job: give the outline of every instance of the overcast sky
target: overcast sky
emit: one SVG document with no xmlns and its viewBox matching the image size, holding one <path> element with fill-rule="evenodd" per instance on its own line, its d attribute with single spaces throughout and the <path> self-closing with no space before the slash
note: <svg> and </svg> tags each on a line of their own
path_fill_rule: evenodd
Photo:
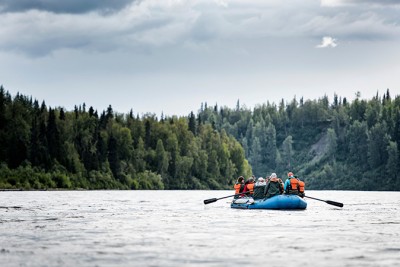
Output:
<svg viewBox="0 0 400 267">
<path fill-rule="evenodd" d="M 192 111 L 197 112 L 202 101 L 212 105 L 235 107 L 237 100 L 249 107 L 269 101 L 278 103 L 282 98 L 289 101 L 294 98 L 315 99 L 325 94 L 332 100 L 334 93 L 352 100 L 358 90 L 363 98 L 371 98 L 378 91 L 382 94 L 388 87 L 393 95 L 400 95 L 400 0 L 197 0 L 190 1 L 176 0 L 84 0 L 0 0 L 0 82 L 13 96 L 18 92 L 45 101 L 48 106 L 61 106 L 69 110 L 83 102 L 102 112 L 110 103 L 116 112 L 126 113 L 132 108 L 135 113 L 145 113 L 186 115 Z"/>
</svg>

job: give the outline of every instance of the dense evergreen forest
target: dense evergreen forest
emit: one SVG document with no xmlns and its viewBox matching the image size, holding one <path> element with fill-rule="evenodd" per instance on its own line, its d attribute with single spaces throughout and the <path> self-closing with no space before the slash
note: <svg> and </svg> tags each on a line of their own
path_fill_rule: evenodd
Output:
<svg viewBox="0 0 400 267">
<path fill-rule="evenodd" d="M 198 115 L 198 124 L 210 124 L 218 131 L 224 131 L 240 141 L 255 175 L 264 177 L 276 171 L 283 179 L 289 170 L 305 181 L 308 189 L 376 190 L 400 190 L 400 158 L 398 145 L 400 141 L 400 95 L 392 98 L 388 89 L 382 96 L 377 95 L 368 100 L 361 99 L 360 93 L 356 92 L 356 98 L 351 103 L 335 94 L 332 102 L 325 96 L 317 100 L 294 99 L 287 103 L 283 100 L 277 105 L 273 103 L 268 103 L 257 106 L 252 110 L 239 106 L 239 100 L 235 109 L 211 107 L 203 105 Z"/>
<path fill-rule="evenodd" d="M 359 92 L 353 101 L 334 95 L 332 102 L 325 96 L 316 100 L 293 99 L 289 102 L 282 101 L 278 104 L 266 102 L 251 109 L 238 105 L 234 108 L 202 105 L 196 115 L 193 111 L 186 117 L 165 117 L 157 118 L 154 114 L 134 115 L 132 110 L 129 114 L 116 114 L 110 106 L 99 115 L 96 110 L 83 104 L 75 107 L 74 111 L 67 111 L 60 107 L 52 108 L 29 97 L 18 94 L 13 97 L 1 85 L 0 90 L 0 188 L 13 189 L 38 189 L 59 188 L 78 189 L 229 189 L 240 174 L 248 178 L 251 174 L 264 177 L 275 171 L 282 179 L 289 170 L 305 181 L 307 189 L 386 190 L 400 190 L 400 156 L 398 146 L 400 138 L 400 96 L 391 97 L 389 90 L 381 96 L 377 94 L 369 100 L 362 99 Z"/>
<path fill-rule="evenodd" d="M 231 188 L 234 177 L 241 175 L 248 176 L 252 173 L 251 168 L 245 158 L 243 149 L 239 142 L 224 132 L 214 130 L 210 124 L 196 124 L 187 117 L 173 117 L 157 119 L 154 115 L 148 114 L 140 118 L 131 112 L 125 115 L 114 113 L 111 106 L 100 114 L 91 107 L 87 111 L 85 104 L 69 112 L 61 108 L 50 108 L 43 102 L 39 105 L 37 100 L 18 94 L 14 98 L 0 86 L 0 189 L 46 189 L 50 188 L 91 189 L 216 189 Z"/>
</svg>

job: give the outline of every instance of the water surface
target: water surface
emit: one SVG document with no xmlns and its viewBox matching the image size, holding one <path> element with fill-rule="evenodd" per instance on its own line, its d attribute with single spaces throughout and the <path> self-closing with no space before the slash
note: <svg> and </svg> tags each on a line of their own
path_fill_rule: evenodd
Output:
<svg viewBox="0 0 400 267">
<path fill-rule="evenodd" d="M 0 192 L 0 266 L 241 266 L 400 266 L 400 192 L 306 191 L 311 196 L 345 203 L 344 209 L 321 202 L 309 199 L 307 209 L 302 211 L 241 210 L 231 209 L 229 205 L 230 199 L 224 199 L 208 205 L 203 204 L 204 199 L 230 195 L 233 191 L 43 191 L 39 192 Z"/>
</svg>

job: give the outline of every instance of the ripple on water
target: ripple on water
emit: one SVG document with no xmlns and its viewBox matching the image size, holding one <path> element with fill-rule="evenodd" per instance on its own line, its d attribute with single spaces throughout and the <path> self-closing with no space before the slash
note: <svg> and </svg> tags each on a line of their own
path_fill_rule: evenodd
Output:
<svg viewBox="0 0 400 267">
<path fill-rule="evenodd" d="M 386 248 L 382 250 L 385 252 L 391 252 L 395 253 L 400 252 L 400 247 L 396 248 Z"/>
<path fill-rule="evenodd" d="M 22 207 L 20 206 L 0 206 L 0 209 L 22 209 Z"/>
</svg>

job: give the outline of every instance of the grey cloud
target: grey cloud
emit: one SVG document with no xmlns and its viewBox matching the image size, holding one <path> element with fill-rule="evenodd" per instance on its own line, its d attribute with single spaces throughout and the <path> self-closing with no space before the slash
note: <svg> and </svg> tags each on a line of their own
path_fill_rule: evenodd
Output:
<svg viewBox="0 0 400 267">
<path fill-rule="evenodd" d="M 356 5 L 360 6 L 377 7 L 395 7 L 400 6 L 400 0 L 321 0 L 322 7 L 323 6 L 329 6 L 334 7 L 339 6 L 349 6 Z"/>
<path fill-rule="evenodd" d="M 141 53 L 149 51 L 148 47 L 160 45 L 168 43 L 172 30 L 171 26 L 177 19 L 175 15 L 163 10 L 164 6 L 160 6 L 158 11 L 153 14 L 151 12 L 154 5 L 152 2 L 138 1 L 132 5 L 106 16 L 98 12 L 94 12 L 79 14 L 70 14 L 41 11 L 36 9 L 23 12 L 13 12 L 3 13 L 0 23 L 0 50 L 23 54 L 33 57 L 43 57 L 61 50 L 79 50 L 87 52 L 98 52 L 103 53 L 118 50 L 123 50 Z"/>
<path fill-rule="evenodd" d="M 34 57 L 47 55 L 59 50 L 68 49 L 90 52 L 106 52 L 118 50 L 141 54 L 168 49 L 181 53 L 185 49 L 230 52 L 246 53 L 251 50 L 247 44 L 268 45 L 271 41 L 281 38 L 287 39 L 292 38 L 313 39 L 316 45 L 324 35 L 339 39 L 341 44 L 352 39 L 367 40 L 400 39 L 400 21 L 397 8 L 376 8 L 372 10 L 352 5 L 344 10 L 340 8 L 321 8 L 318 2 L 312 1 L 299 2 L 294 5 L 281 5 L 279 0 L 274 6 L 265 4 L 262 0 L 249 3 L 244 8 L 242 1 L 231 1 L 228 8 L 220 7 L 210 0 L 205 5 L 203 1 L 138 1 L 132 5 L 106 16 L 95 12 L 86 13 L 90 10 L 104 10 L 111 7 L 114 2 L 114 8 L 121 7 L 134 1 L 107 1 L 79 0 L 85 3 L 79 14 L 71 14 L 51 12 L 45 12 L 41 10 L 30 10 L 26 12 L 10 12 L 3 14 L 0 23 L 0 50 L 25 54 Z M 29 9 L 27 5 L 18 7 L 20 11 Z M 69 3 L 78 3 L 77 0 L 59 1 Z M 33 0 L 34 4 L 51 0 Z M 7 4 L 10 10 L 12 6 L 16 10 L 16 4 Z M 28 3 L 28 0 L 8 2 Z M 6 1 L 0 0 L 0 6 L 5 5 Z M 68 4 L 58 4 L 65 9 Z M 96 6 L 93 2 L 99 2 Z"/>
<path fill-rule="evenodd" d="M 400 28 L 398 25 L 398 18 L 390 17 L 389 13 L 385 13 L 385 16 L 384 16 L 370 12 L 365 12 L 358 15 L 359 10 L 355 10 L 347 9 L 346 12 L 340 12 L 340 13 L 314 17 L 308 22 L 302 26 L 302 30 L 317 38 L 324 35 L 328 34 L 343 40 L 381 40 L 398 39 L 400 35 Z"/>
<path fill-rule="evenodd" d="M 384 5 L 400 5 L 400 0 L 347 0 L 346 2 L 357 4 L 367 4 Z"/>
<path fill-rule="evenodd" d="M 94 11 L 107 12 L 111 12 L 119 10 L 132 3 L 135 0 L 65 0 L 67 1 L 60 0 L 0 0 L 0 12 L 22 12 L 30 10 L 38 10 L 51 12 L 55 13 L 59 13 L 80 14 L 89 12 Z"/>
</svg>

